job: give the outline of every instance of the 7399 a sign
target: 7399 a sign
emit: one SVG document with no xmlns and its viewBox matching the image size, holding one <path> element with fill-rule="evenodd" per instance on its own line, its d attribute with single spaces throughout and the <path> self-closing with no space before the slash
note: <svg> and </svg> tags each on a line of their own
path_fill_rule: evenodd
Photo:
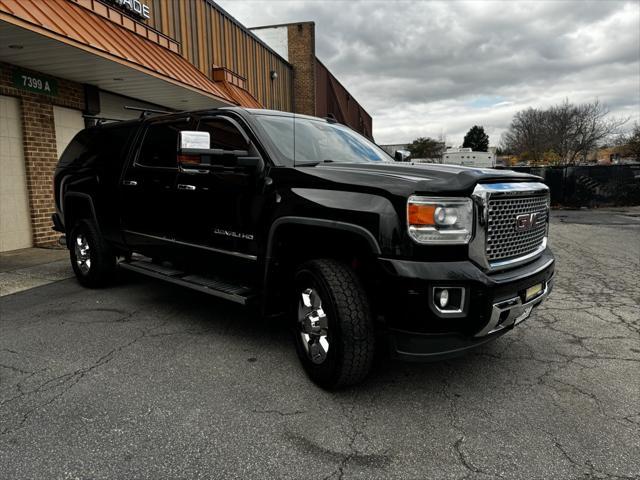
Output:
<svg viewBox="0 0 640 480">
<path fill-rule="evenodd" d="M 57 96 L 57 81 L 51 78 L 23 71 L 18 70 L 14 72 L 13 79 L 13 83 L 16 88 L 29 91 L 52 96 Z"/>
</svg>

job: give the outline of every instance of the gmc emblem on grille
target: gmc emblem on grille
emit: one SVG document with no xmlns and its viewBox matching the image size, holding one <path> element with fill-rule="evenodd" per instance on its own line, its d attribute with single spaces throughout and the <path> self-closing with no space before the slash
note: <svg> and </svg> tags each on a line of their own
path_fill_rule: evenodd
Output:
<svg viewBox="0 0 640 480">
<path fill-rule="evenodd" d="M 541 212 L 537 212 L 529 214 L 523 214 L 516 216 L 515 226 L 515 230 L 518 232 L 526 231 L 530 230 L 536 226 L 540 222 L 541 216 Z"/>
</svg>

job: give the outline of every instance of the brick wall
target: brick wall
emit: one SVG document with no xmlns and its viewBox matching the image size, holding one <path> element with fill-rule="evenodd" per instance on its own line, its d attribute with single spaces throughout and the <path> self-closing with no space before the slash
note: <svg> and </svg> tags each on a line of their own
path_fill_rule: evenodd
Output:
<svg viewBox="0 0 640 480">
<path fill-rule="evenodd" d="M 316 76 L 315 33 L 315 24 L 312 22 L 306 22 L 288 25 L 288 61 L 294 68 L 294 74 L 293 78 L 294 88 L 294 107 L 296 112 L 309 115 L 316 115 Z"/>
<path fill-rule="evenodd" d="M 33 239 L 34 246 L 55 246 L 59 235 L 51 229 L 51 215 L 54 211 L 52 177 L 57 161 L 56 139 L 53 106 L 57 105 L 80 110 L 84 110 L 84 91 L 81 84 L 57 78 L 58 86 L 58 94 L 54 97 L 29 92 L 13 87 L 14 66 L 0 62 L 0 95 L 20 97 L 21 105 L 23 144 Z"/>
</svg>

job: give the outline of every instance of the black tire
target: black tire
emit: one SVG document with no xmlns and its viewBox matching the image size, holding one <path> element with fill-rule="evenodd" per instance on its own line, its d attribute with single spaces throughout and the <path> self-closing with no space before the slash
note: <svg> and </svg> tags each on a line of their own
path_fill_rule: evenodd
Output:
<svg viewBox="0 0 640 480">
<path fill-rule="evenodd" d="M 68 243 L 72 267 L 78 280 L 83 286 L 91 288 L 101 287 L 107 285 L 114 277 L 116 266 L 116 257 L 112 250 L 99 233 L 94 223 L 88 220 L 81 220 L 76 223 L 69 236 Z M 90 262 L 83 261 L 82 255 L 82 251 L 86 251 Z M 81 249 L 80 245 L 88 245 L 88 251 Z"/>
<path fill-rule="evenodd" d="M 294 281 L 296 295 L 293 304 L 293 318 L 294 338 L 298 355 L 307 374 L 316 384 L 325 389 L 336 389 L 356 384 L 364 380 L 371 369 L 375 348 L 374 328 L 368 300 L 364 288 L 353 270 L 343 263 L 330 259 L 318 259 L 304 264 L 295 272 Z M 326 317 L 328 329 L 324 342 L 328 344 L 323 360 L 321 355 L 312 361 L 313 354 L 309 341 L 312 337 L 301 329 L 301 318 L 305 318 L 305 310 L 303 292 L 308 292 L 316 288 L 321 300 L 321 307 Z M 317 312 L 312 306 L 310 311 Z"/>
</svg>

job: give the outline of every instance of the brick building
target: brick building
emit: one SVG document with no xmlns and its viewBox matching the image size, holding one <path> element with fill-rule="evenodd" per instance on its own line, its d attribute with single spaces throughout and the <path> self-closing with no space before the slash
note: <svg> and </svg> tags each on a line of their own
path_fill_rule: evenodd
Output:
<svg viewBox="0 0 640 480">
<path fill-rule="evenodd" d="M 291 37 L 285 57 L 241 24 L 211 0 L 0 0 L 0 252 L 32 246 L 53 246 L 58 238 L 51 229 L 50 217 L 53 212 L 52 175 L 59 156 L 74 135 L 97 118 L 126 119 L 137 117 L 141 112 L 125 110 L 124 106 L 175 111 L 233 105 L 308 113 L 323 116 L 331 115 L 370 136 L 371 118 L 358 106 L 358 113 L 352 114 L 346 91 L 315 57 L 315 29 L 313 23 L 303 23 L 290 28 Z M 340 92 L 341 99 L 336 102 L 330 88 Z"/>
</svg>

